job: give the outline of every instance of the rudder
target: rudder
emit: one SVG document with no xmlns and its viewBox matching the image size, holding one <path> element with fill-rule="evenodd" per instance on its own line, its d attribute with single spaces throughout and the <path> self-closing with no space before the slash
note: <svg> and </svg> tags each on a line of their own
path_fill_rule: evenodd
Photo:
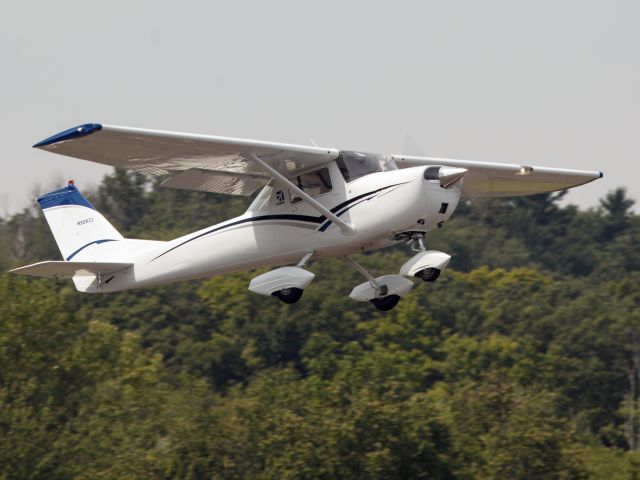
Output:
<svg viewBox="0 0 640 480">
<path fill-rule="evenodd" d="M 124 238 L 103 215 L 97 211 L 89 201 L 81 194 L 71 180 L 67 186 L 41 196 L 37 200 L 44 214 L 60 251 L 65 261 L 70 261 L 88 246 L 113 241 L 121 240 Z"/>
</svg>

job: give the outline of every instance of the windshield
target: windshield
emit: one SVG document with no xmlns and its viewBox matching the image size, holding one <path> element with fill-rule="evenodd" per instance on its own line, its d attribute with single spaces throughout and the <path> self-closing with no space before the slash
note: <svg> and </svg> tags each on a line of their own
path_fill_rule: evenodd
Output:
<svg viewBox="0 0 640 480">
<path fill-rule="evenodd" d="M 380 160 L 378 155 L 368 154 L 357 152 L 341 151 L 339 157 L 335 160 L 346 182 L 350 182 L 356 179 L 369 174 L 382 171 Z"/>
</svg>

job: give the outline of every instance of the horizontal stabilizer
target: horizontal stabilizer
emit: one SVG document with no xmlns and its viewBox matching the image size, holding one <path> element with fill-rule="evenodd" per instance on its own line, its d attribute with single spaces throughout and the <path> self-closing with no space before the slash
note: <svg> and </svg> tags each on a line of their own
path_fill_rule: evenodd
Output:
<svg viewBox="0 0 640 480">
<path fill-rule="evenodd" d="M 134 264 L 132 263 L 88 262 L 44 261 L 11 270 L 10 272 L 18 274 L 40 277 L 60 279 L 68 279 L 77 276 L 92 276 L 112 274 L 130 267 Z"/>
</svg>

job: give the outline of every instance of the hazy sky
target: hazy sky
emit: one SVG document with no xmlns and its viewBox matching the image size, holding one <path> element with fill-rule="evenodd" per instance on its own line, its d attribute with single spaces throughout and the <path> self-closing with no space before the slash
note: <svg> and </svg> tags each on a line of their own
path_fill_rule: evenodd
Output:
<svg viewBox="0 0 640 480">
<path fill-rule="evenodd" d="M 0 127 L 4 168 L 0 180 L 0 214 L 13 211 L 33 201 L 33 197 L 73 177 L 80 188 L 95 185 L 109 168 L 32 149 L 31 145 L 49 135 L 81 123 L 94 122 L 308 144 L 311 137 L 321 146 L 389 153 L 408 153 L 605 171 L 604 179 L 576 189 L 568 199 L 584 207 L 593 206 L 608 190 L 624 184 L 633 198 L 640 199 L 640 0 L 434 1 L 396 2 L 300 1 L 243 2 L 79 1 L 35 1 L 4 2 L 0 12 Z"/>
</svg>

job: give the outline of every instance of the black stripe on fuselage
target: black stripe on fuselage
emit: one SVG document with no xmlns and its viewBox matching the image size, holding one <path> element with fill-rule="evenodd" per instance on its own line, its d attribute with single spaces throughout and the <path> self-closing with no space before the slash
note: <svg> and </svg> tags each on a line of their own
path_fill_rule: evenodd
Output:
<svg viewBox="0 0 640 480">
<path fill-rule="evenodd" d="M 336 213 L 336 216 L 340 217 L 340 216 L 348 211 L 352 208 L 363 202 L 367 201 L 375 197 L 375 194 L 370 195 L 372 196 L 363 198 L 358 201 L 351 204 Z M 328 218 L 318 230 L 318 231 L 323 232 L 332 224 L 332 221 Z"/>
<path fill-rule="evenodd" d="M 250 222 L 256 222 L 264 220 L 289 220 L 307 222 L 316 224 L 320 224 L 326 219 L 324 216 L 316 217 L 303 215 L 285 214 L 275 214 L 271 215 L 268 215 L 252 217 L 247 218 L 216 227 L 210 230 L 208 230 L 181 243 L 173 247 L 152 259 L 151 261 L 155 260 L 172 251 L 192 241 L 205 236 L 230 227 Z"/>
<path fill-rule="evenodd" d="M 404 182 L 402 183 L 390 185 L 371 191 L 354 197 L 330 209 L 331 213 L 335 213 L 340 210 L 346 206 L 363 198 L 369 195 L 381 192 L 383 190 L 398 186 L 409 182 Z"/>
<path fill-rule="evenodd" d="M 153 261 L 182 246 L 192 241 L 227 228 L 249 222 L 256 222 L 266 220 L 288 220 L 305 222 L 317 224 L 321 224 L 327 220 L 326 216 L 322 215 L 316 217 L 307 215 L 283 214 L 272 214 L 247 218 L 215 227 L 196 236 L 190 238 L 155 257 L 150 261 Z M 390 185 L 352 198 L 330 209 L 332 213 L 337 212 L 347 206 L 365 197 L 396 186 L 401 185 L 408 182 L 398 184 Z M 348 210 L 347 209 L 336 215 L 340 215 Z M 325 231 L 328 226 L 320 231 Z"/>
<path fill-rule="evenodd" d="M 367 193 L 355 197 L 333 208 L 331 211 L 339 217 L 359 204 L 377 197 L 377 194 L 384 190 L 388 190 L 394 187 L 403 185 L 408 182 L 392 185 Z M 317 231 L 324 232 L 332 224 L 332 220 L 328 219 L 321 226 Z"/>
</svg>

